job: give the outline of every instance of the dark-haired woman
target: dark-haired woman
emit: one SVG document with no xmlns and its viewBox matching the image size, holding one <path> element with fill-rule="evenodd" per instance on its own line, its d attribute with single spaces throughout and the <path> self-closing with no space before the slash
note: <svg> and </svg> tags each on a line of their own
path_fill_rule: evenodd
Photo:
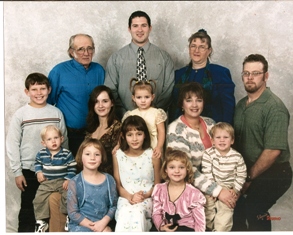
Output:
<svg viewBox="0 0 293 235">
<path fill-rule="evenodd" d="M 114 98 L 110 88 L 104 85 L 100 85 L 95 88 L 92 92 L 89 99 L 88 104 L 88 110 L 89 110 L 87 118 L 87 133 L 85 138 L 95 138 L 100 140 L 104 147 L 106 151 L 107 155 L 107 162 L 101 165 L 100 171 L 108 173 L 113 176 L 113 169 L 112 152 L 113 148 L 117 145 L 120 134 L 121 126 L 121 122 L 116 119 L 115 113 L 115 109 Z"/>
<path fill-rule="evenodd" d="M 180 89 L 178 100 L 178 106 L 181 107 L 183 114 L 171 123 L 169 125 L 167 131 L 167 147 L 169 147 L 186 152 L 193 166 L 194 174 L 194 186 L 196 187 L 204 193 L 220 200 L 230 208 L 234 208 L 236 201 L 235 194 L 230 190 L 224 188 L 215 182 L 210 181 L 205 175 L 201 173 L 201 168 L 202 158 L 204 150 L 212 146 L 211 139 L 209 133 L 211 129 L 215 124 L 214 120 L 208 117 L 201 116 L 205 104 L 204 97 L 204 91 L 200 83 L 194 82 L 190 82 L 182 85 Z"/>
<path fill-rule="evenodd" d="M 188 40 L 189 44 L 189 54 L 191 61 L 187 66 L 175 71 L 175 83 L 172 94 L 173 101 L 168 111 L 169 115 L 169 124 L 181 115 L 182 111 L 177 105 L 178 96 L 181 85 L 187 82 L 192 82 L 192 81 L 200 83 L 204 89 L 205 95 L 205 106 L 202 115 L 211 118 L 216 122 L 227 122 L 231 124 L 233 123 L 233 119 L 235 104 L 234 90 L 235 84 L 233 83 L 229 69 L 216 64 L 210 63 L 210 59 L 212 52 L 211 38 L 204 29 L 202 29 L 192 35 Z"/>
</svg>

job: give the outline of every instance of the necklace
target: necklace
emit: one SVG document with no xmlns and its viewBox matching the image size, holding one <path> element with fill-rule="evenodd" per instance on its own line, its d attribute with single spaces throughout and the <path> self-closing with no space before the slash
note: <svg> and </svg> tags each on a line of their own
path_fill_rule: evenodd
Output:
<svg viewBox="0 0 293 235">
<path fill-rule="evenodd" d="M 200 124 L 196 125 L 190 125 L 192 129 L 198 130 L 198 132 L 200 128 Z"/>
<path fill-rule="evenodd" d="M 192 126 L 193 129 L 199 130 L 201 128 L 198 126 Z"/>
<path fill-rule="evenodd" d="M 201 122 L 199 118 L 198 122 L 197 120 L 190 120 L 186 119 L 186 118 L 183 114 L 181 118 L 184 123 L 191 128 L 196 130 L 199 131 L 200 129 Z M 197 123 L 194 123 L 195 122 Z"/>
</svg>

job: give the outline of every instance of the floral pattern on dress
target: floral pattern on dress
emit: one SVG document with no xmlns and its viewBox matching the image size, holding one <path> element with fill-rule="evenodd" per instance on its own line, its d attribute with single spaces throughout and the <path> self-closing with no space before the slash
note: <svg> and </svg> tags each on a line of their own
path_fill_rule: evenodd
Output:
<svg viewBox="0 0 293 235">
<path fill-rule="evenodd" d="M 148 149 L 143 152 L 140 156 L 136 157 L 131 157 L 127 156 L 124 152 L 118 149 L 116 155 L 119 171 L 120 178 L 122 186 L 130 193 L 132 194 L 142 190 L 143 191 L 149 191 L 153 187 L 154 183 L 154 170 L 152 160 L 152 156 L 153 152 L 152 149 Z M 151 223 L 152 205 L 152 199 L 150 198 L 145 199 L 142 203 L 131 205 L 128 200 L 122 197 L 119 197 L 118 202 L 115 218 L 117 222 L 116 225 L 115 232 L 124 232 L 128 231 L 135 232 L 140 232 L 149 231 L 152 225 Z"/>
</svg>

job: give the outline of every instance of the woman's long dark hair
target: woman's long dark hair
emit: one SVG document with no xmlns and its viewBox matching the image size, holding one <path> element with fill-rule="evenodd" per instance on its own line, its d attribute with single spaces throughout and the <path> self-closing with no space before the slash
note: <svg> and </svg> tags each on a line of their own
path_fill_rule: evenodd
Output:
<svg viewBox="0 0 293 235">
<path fill-rule="evenodd" d="M 97 101 L 97 97 L 103 92 L 105 91 L 108 95 L 113 105 L 108 115 L 107 124 L 109 128 L 114 122 L 116 118 L 115 112 L 115 108 L 114 97 L 110 88 L 104 85 L 100 85 L 100 86 L 95 87 L 91 93 L 88 103 L 88 114 L 86 119 L 87 125 L 86 129 L 88 133 L 93 133 L 98 127 L 100 125 L 99 118 L 95 111 L 95 105 Z"/>
</svg>

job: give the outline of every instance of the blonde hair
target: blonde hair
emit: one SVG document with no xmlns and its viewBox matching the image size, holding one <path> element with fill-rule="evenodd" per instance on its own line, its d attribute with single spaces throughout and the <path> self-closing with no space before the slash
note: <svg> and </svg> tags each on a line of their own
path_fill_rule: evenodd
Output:
<svg viewBox="0 0 293 235">
<path fill-rule="evenodd" d="M 76 155 L 75 159 L 79 168 L 79 169 L 83 169 L 82 157 L 83 151 L 86 147 L 90 146 L 94 146 L 96 149 L 100 150 L 102 156 L 101 161 L 102 164 L 105 164 L 107 161 L 107 155 L 105 150 L 102 144 L 98 139 L 90 138 L 86 138 L 80 145 Z"/>
<path fill-rule="evenodd" d="M 138 89 L 143 89 L 147 90 L 152 94 L 156 93 L 155 92 L 156 86 L 156 82 L 153 80 L 152 79 L 148 80 L 139 80 L 136 78 L 131 78 L 130 83 L 130 88 L 132 95 L 135 95 L 135 91 Z"/>
<path fill-rule="evenodd" d="M 194 174 L 191 161 L 186 153 L 180 150 L 173 149 L 170 147 L 169 146 L 166 150 L 165 157 L 161 170 L 161 175 L 163 180 L 168 181 L 170 180 L 166 172 L 167 165 L 173 160 L 180 161 L 184 164 L 185 164 L 187 173 L 186 172 L 185 182 L 192 184 L 194 183 Z"/>
<path fill-rule="evenodd" d="M 156 84 L 154 80 L 139 80 L 136 78 L 132 78 L 130 81 L 130 89 L 133 96 L 135 96 L 135 92 L 138 90 L 146 90 L 150 92 L 153 96 L 155 94 Z M 132 101 L 136 107 L 136 103 L 132 100 Z M 152 104 L 151 105 L 152 107 Z"/>
<path fill-rule="evenodd" d="M 46 133 L 51 130 L 51 131 L 54 130 L 55 130 L 61 138 L 63 135 L 61 131 L 57 126 L 53 125 L 48 125 L 44 127 L 41 131 L 40 135 L 42 140 L 44 141 Z"/>
<path fill-rule="evenodd" d="M 219 122 L 217 123 L 211 128 L 210 133 L 211 138 L 213 139 L 215 134 L 216 130 L 223 130 L 227 131 L 229 135 L 230 135 L 233 140 L 234 140 L 235 137 L 234 132 L 234 128 L 229 123 L 223 122 Z"/>
</svg>

